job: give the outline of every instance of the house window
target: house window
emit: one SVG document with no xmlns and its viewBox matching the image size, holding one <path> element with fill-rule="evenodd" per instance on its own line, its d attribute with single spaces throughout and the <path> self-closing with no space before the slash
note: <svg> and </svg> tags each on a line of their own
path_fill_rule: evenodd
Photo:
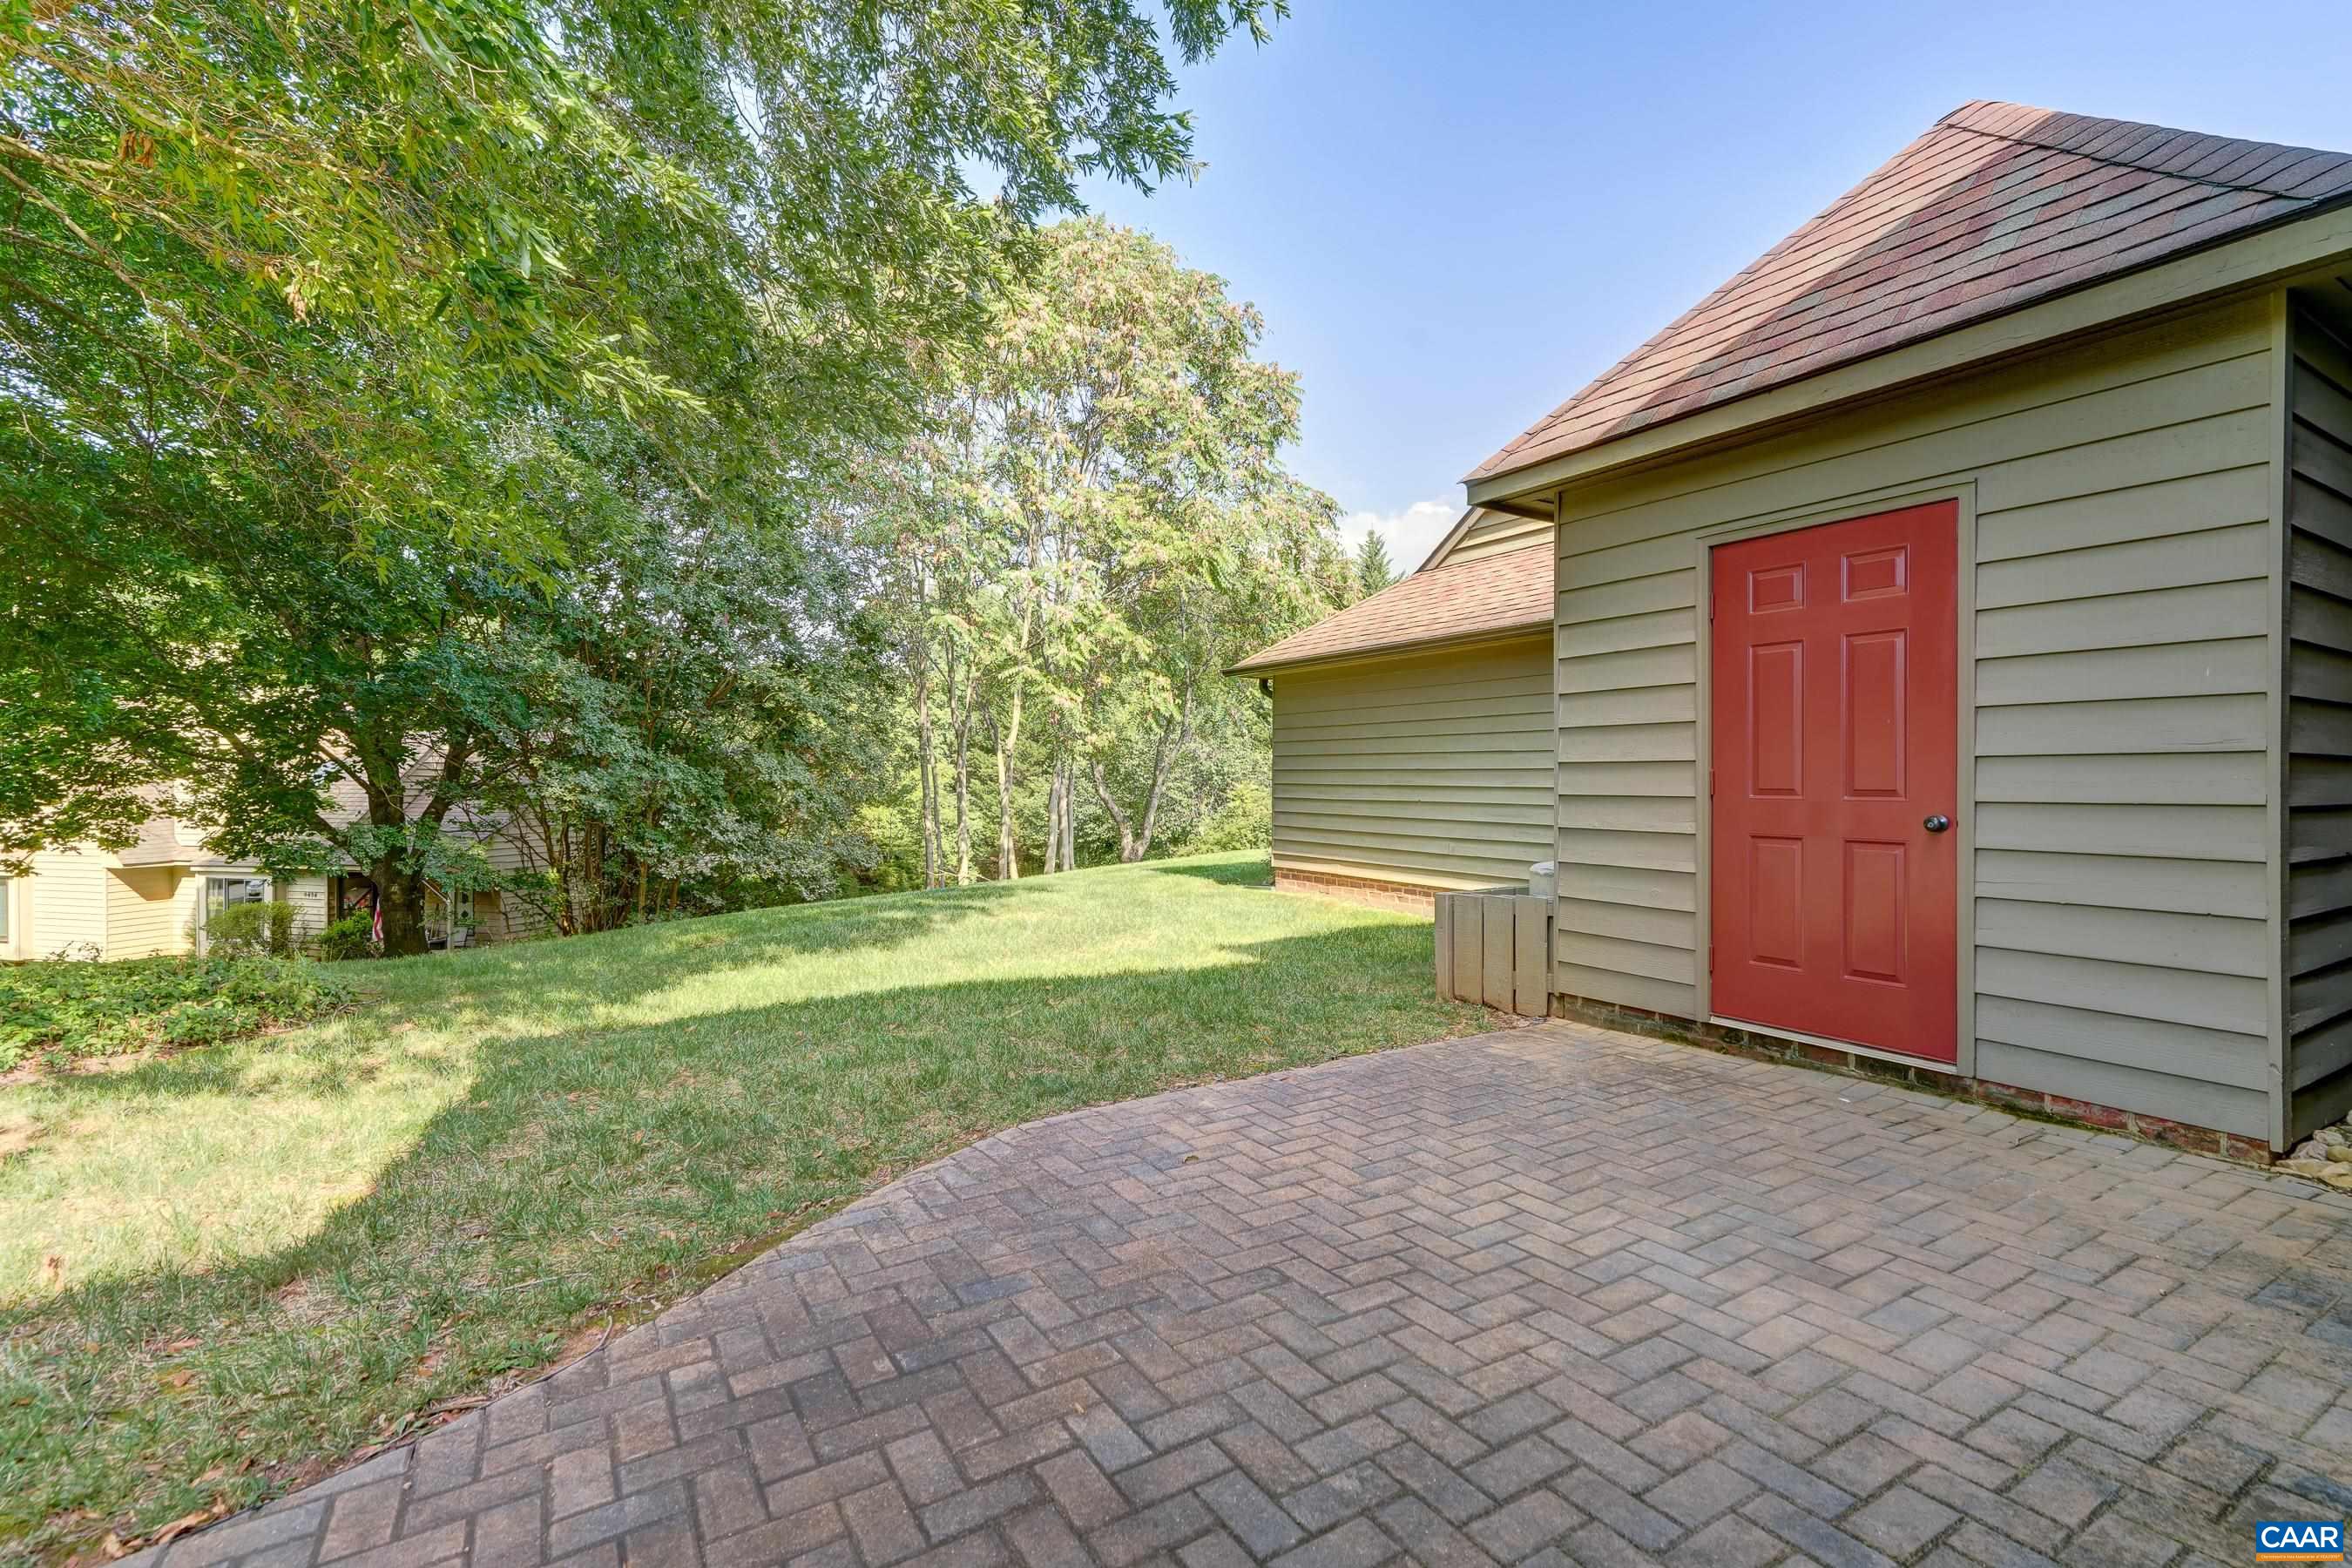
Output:
<svg viewBox="0 0 2352 1568">
<path fill-rule="evenodd" d="M 268 879 L 239 876 L 208 876 L 204 879 L 203 920 L 199 933 L 200 952 L 202 948 L 202 931 L 208 928 L 214 915 L 236 904 L 268 901 L 271 893 Z"/>
<path fill-rule="evenodd" d="M 14 932 L 12 918 L 15 887 L 15 879 L 0 876 L 0 952 L 13 951 Z"/>
<path fill-rule="evenodd" d="M 260 877 L 206 877 L 205 900 L 207 915 L 239 903 L 267 901 L 269 891 L 268 880 Z"/>
</svg>

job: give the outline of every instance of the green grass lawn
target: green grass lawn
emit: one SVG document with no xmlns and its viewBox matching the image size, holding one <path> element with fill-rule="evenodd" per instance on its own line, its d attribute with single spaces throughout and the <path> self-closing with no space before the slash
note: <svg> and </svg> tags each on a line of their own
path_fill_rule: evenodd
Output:
<svg viewBox="0 0 2352 1568">
<path fill-rule="evenodd" d="M 1426 921 L 1268 890 L 1264 857 L 1228 856 L 1094 870 L 1017 884 L 770 910 L 349 970 L 361 982 L 362 1010 L 310 1029 L 0 1089 L 0 1558 L 49 1556 L 114 1529 L 127 1539 L 195 1510 L 248 1503 L 428 1421 L 436 1406 L 517 1382 L 604 1329 L 651 1311 L 848 1199 L 995 1129 L 1071 1108 L 1471 1031 L 1483 1016 L 1433 997 Z"/>
</svg>

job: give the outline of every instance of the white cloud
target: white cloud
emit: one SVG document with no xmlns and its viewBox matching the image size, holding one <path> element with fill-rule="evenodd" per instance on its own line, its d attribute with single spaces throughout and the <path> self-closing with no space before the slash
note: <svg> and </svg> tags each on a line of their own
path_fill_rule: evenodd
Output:
<svg viewBox="0 0 2352 1568">
<path fill-rule="evenodd" d="M 1458 501 L 1439 499 L 1416 501 L 1398 511 L 1385 514 L 1366 510 L 1344 515 L 1340 524 L 1342 539 L 1352 552 L 1367 534 L 1377 531 L 1383 539 L 1391 563 L 1400 575 L 1415 570 L 1457 521 L 1463 509 Z"/>
</svg>

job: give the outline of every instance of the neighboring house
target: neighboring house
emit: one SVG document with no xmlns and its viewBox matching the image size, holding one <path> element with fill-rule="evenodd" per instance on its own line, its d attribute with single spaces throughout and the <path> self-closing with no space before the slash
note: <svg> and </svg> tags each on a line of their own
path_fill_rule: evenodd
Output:
<svg viewBox="0 0 2352 1568">
<path fill-rule="evenodd" d="M 2278 1147 L 2352 1109 L 2352 157 L 1980 101 L 1955 111 L 1847 195 L 1478 468 L 1466 482 L 1473 506 L 1548 524 L 1553 546 L 1554 1006 L 1618 1009 L 1759 1033 L 2001 1085 L 2072 1115 L 2159 1117 Z M 1524 755 L 1519 710 L 1488 699 L 1444 713 L 1364 667 L 1353 697 L 1302 664 L 1274 678 L 1277 735 L 1338 737 L 1399 704 L 1460 753 Z M 1311 805 L 1298 750 L 1277 747 L 1276 821 L 1416 815 L 1465 846 L 1488 841 L 1496 816 L 1454 783 L 1427 795 L 1319 767 Z M 1321 862 L 1370 869 L 1391 829 L 1316 838 Z M 1307 870 L 1297 833 L 1277 853 Z"/>
<path fill-rule="evenodd" d="M 9 910 L 7 939 L 0 943 L 0 959 L 31 959 L 56 956 L 120 959 L 186 952 L 195 941 L 199 910 L 273 893 L 269 879 L 255 866 L 226 861 L 207 849 L 194 829 L 160 814 L 143 824 L 137 843 L 115 852 L 82 844 L 33 854 L 29 875 L 8 879 L 5 890 Z"/>
<path fill-rule="evenodd" d="M 34 854 L 27 877 L 0 878 L 0 961 L 66 957 L 119 960 L 202 952 L 205 917 L 229 904 L 257 900 L 290 901 L 298 937 L 314 934 L 337 915 L 366 909 L 367 884 L 357 875 L 317 875 L 275 879 L 256 864 L 226 860 L 207 847 L 201 829 L 161 810 L 142 824 L 137 843 L 115 852 L 88 843 Z M 454 915 L 458 945 L 534 934 L 545 925 L 538 910 L 499 893 L 431 887 L 427 893 L 426 929 L 436 946 L 448 943 Z M 510 872 L 528 864 L 522 846 L 493 826 L 481 833 L 491 865 Z M 358 816 L 361 805 L 338 790 L 338 808 Z"/>
</svg>

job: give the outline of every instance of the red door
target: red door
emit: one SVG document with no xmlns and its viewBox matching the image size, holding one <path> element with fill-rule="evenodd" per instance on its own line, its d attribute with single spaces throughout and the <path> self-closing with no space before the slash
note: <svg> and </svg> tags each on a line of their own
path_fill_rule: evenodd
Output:
<svg viewBox="0 0 2352 1568">
<path fill-rule="evenodd" d="M 1712 1012 L 1721 1016 L 1945 1062 L 1956 1060 L 1958 844 L 1948 821 L 1957 805 L 1957 506 L 1946 501 L 1718 546 L 1712 557 Z"/>
</svg>

